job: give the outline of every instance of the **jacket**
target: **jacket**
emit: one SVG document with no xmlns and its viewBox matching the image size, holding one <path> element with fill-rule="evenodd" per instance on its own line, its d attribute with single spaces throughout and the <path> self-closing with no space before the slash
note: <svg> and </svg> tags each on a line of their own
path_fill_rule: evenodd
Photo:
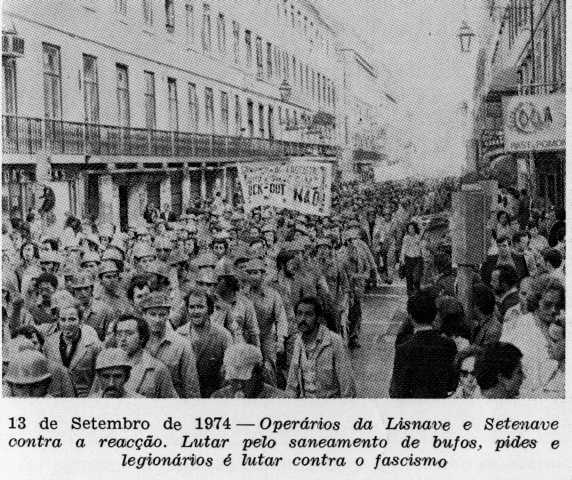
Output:
<svg viewBox="0 0 572 480">
<path fill-rule="evenodd" d="M 77 396 L 80 397 L 87 397 L 89 393 L 95 378 L 95 367 L 96 359 L 102 347 L 95 331 L 90 327 L 86 325 L 82 325 L 81 330 L 81 336 L 69 366 L 67 370 L 69 374 Z M 60 352 L 60 342 L 61 334 L 58 332 L 47 337 L 44 346 L 44 352 L 47 358 L 52 361 L 63 365 Z"/>
<path fill-rule="evenodd" d="M 349 355 L 341 337 L 329 330 L 324 326 L 320 324 L 316 341 L 318 351 L 316 357 L 316 385 L 317 389 L 316 396 L 320 398 L 354 398 L 356 394 L 356 387 Z M 303 343 L 301 334 L 296 337 L 288 378 L 286 391 L 292 396 L 299 398 L 306 398 L 301 362 Z"/>
<path fill-rule="evenodd" d="M 389 393 L 391 398 L 445 398 L 452 392 L 456 390 L 458 379 L 454 366 L 454 359 L 457 352 L 457 348 L 453 340 L 442 336 L 439 332 L 432 329 L 417 332 L 408 340 L 396 347 L 393 371 Z"/>
</svg>

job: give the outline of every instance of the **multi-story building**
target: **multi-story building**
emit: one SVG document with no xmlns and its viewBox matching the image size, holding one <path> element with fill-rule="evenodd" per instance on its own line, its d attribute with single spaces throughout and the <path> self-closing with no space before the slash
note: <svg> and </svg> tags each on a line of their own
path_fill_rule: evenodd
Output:
<svg viewBox="0 0 572 480">
<path fill-rule="evenodd" d="M 489 18 L 477 58 L 477 73 L 475 87 L 475 105 L 473 115 L 473 157 L 477 168 L 489 167 L 492 163 L 508 165 L 521 188 L 529 187 L 537 198 L 553 205 L 564 206 L 565 150 L 565 118 L 551 118 L 556 112 L 549 110 L 550 118 L 545 117 L 546 105 L 565 105 L 565 68 L 566 7 L 565 0 L 491 0 L 487 4 Z M 505 139 L 506 128 L 537 136 L 545 132 L 555 132 L 562 138 L 558 140 L 537 141 L 528 147 L 515 144 L 507 145 Z M 507 105 L 517 106 L 507 110 Z"/>
<path fill-rule="evenodd" d="M 124 227 L 139 221 L 147 203 L 157 207 L 169 202 L 176 213 L 218 189 L 230 197 L 236 182 L 236 162 L 245 161 L 278 161 L 299 156 L 334 161 L 337 153 L 335 123 L 338 91 L 334 32 L 309 0 L 54 0 L 43 2 L 12 0 L 4 3 L 3 30 L 3 212 L 21 217 L 31 208 L 39 207 L 34 185 L 48 185 L 56 195 L 56 210 L 113 222 Z"/>
<path fill-rule="evenodd" d="M 397 102 L 390 88 L 390 76 L 385 66 L 374 65 L 367 58 L 367 48 L 357 39 L 349 35 L 339 35 L 338 45 L 340 72 L 340 99 L 338 103 L 337 117 L 340 127 L 338 133 L 340 141 L 340 160 L 339 165 L 343 178 L 373 178 L 373 168 L 381 163 L 387 158 L 387 128 L 389 123 L 395 120 L 395 109 Z"/>
</svg>

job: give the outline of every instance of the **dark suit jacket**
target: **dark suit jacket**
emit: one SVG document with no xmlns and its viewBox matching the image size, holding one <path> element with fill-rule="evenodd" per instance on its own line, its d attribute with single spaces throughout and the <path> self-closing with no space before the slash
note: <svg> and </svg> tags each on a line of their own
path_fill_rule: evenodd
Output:
<svg viewBox="0 0 572 480">
<path fill-rule="evenodd" d="M 416 332 L 410 339 L 396 347 L 392 379 L 389 393 L 391 398 L 445 398 L 457 388 L 458 376 L 454 367 L 454 360 L 457 350 L 455 343 L 450 339 L 444 337 L 434 330 Z"/>
<path fill-rule="evenodd" d="M 491 277 L 492 273 L 495 268 L 497 264 L 498 259 L 498 255 L 489 255 L 481 267 L 481 271 L 480 273 L 482 281 L 487 285 L 490 285 Z M 513 253 L 512 256 L 515 266 L 517 274 L 519 280 L 529 275 L 528 269 L 523 255 L 518 255 Z"/>
</svg>

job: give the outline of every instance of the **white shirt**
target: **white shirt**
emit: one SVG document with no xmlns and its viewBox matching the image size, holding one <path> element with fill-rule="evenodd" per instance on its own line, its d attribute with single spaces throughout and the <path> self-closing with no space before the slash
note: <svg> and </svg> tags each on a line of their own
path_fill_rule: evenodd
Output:
<svg viewBox="0 0 572 480">
<path fill-rule="evenodd" d="M 525 377 L 520 392 L 520 398 L 529 398 L 533 397 L 533 392 L 538 391 L 542 386 L 544 382 L 544 377 L 543 373 L 550 362 L 557 363 L 549 358 L 548 351 L 548 340 L 538 325 L 535 315 L 532 313 L 528 313 L 516 319 L 517 323 L 514 328 L 507 331 L 503 330 L 500 341 L 510 343 L 517 347 L 523 353 L 522 364 Z"/>
</svg>

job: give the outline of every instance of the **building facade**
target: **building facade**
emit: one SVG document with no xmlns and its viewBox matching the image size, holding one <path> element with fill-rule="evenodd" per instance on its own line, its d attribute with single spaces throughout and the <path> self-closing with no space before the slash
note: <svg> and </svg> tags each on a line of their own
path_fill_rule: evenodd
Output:
<svg viewBox="0 0 572 480">
<path fill-rule="evenodd" d="M 478 54 L 473 117 L 472 153 L 475 167 L 482 169 L 491 167 L 503 170 L 508 177 L 516 180 L 519 188 L 528 188 L 536 198 L 548 205 L 564 206 L 565 142 L 537 142 L 530 147 L 516 148 L 505 141 L 505 133 L 517 129 L 523 133 L 534 134 L 534 129 L 550 131 L 558 119 L 552 117 L 539 119 L 537 112 L 544 112 L 548 104 L 564 104 L 566 81 L 566 5 L 564 0 L 497 0 L 488 2 L 488 21 Z M 565 118 L 560 125 L 561 137 L 565 137 Z M 520 105 L 520 109 L 507 109 L 507 105 Z"/>
<path fill-rule="evenodd" d="M 4 3 L 2 64 L 4 78 L 3 113 L 3 213 L 23 217 L 30 208 L 38 208 L 43 184 L 50 187 L 56 195 L 56 211 L 113 222 L 123 228 L 140 222 L 145 206 L 170 204 L 176 214 L 218 190 L 230 199 L 236 184 L 236 163 L 240 161 L 279 161 L 296 156 L 335 162 L 337 151 L 336 112 L 339 92 L 335 33 L 311 2 L 300 0 L 210 0 L 55 0 L 47 2 L 11 1 Z"/>
</svg>

